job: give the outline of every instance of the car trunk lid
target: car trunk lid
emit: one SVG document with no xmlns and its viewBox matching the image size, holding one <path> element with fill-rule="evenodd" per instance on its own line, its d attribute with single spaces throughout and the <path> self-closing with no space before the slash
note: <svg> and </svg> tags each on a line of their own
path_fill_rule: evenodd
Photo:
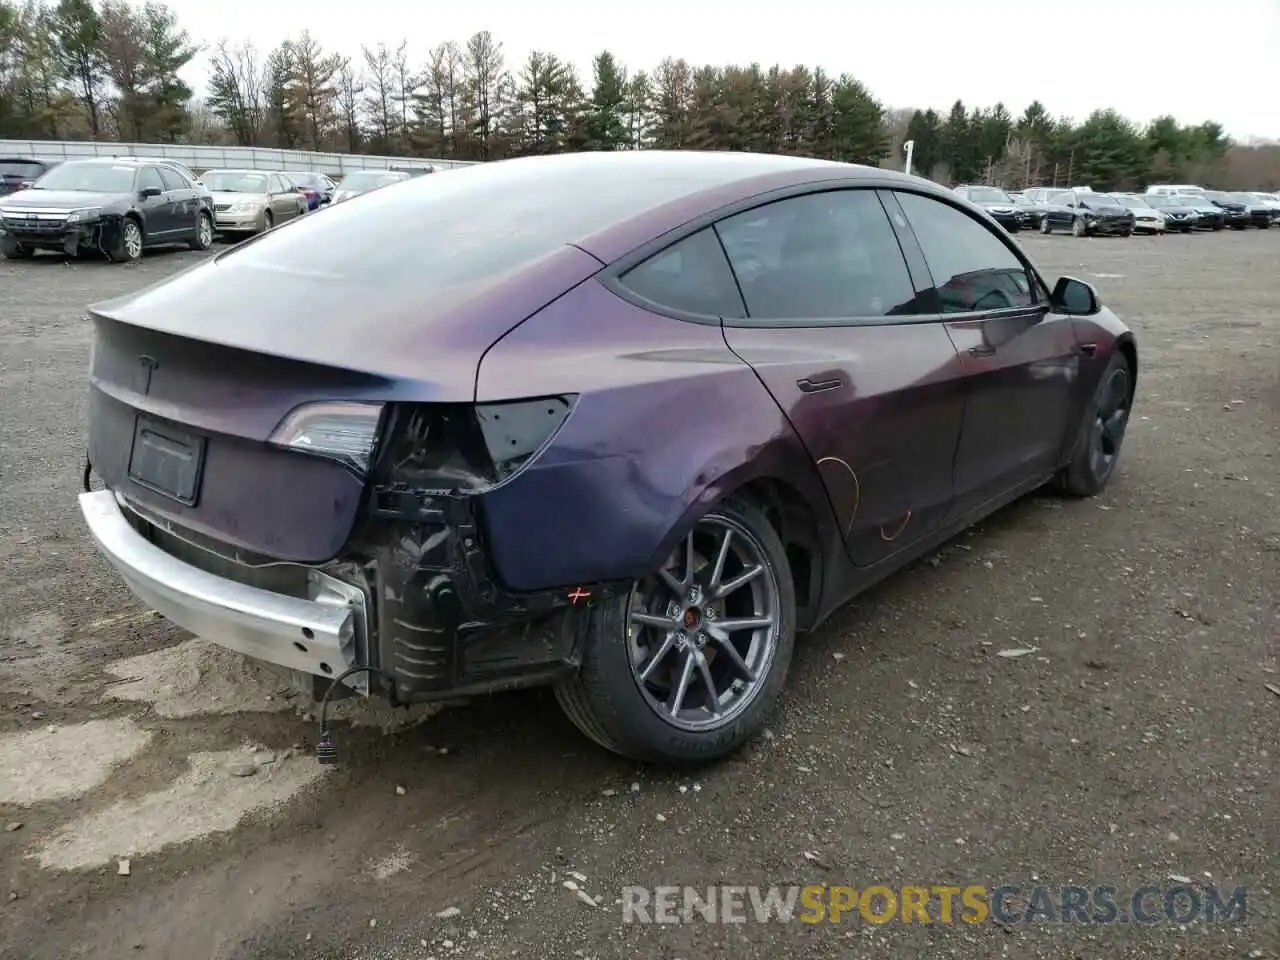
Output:
<svg viewBox="0 0 1280 960">
<path fill-rule="evenodd" d="M 251 553 L 298 562 L 320 562 L 337 554 L 355 523 L 364 487 L 362 478 L 336 461 L 275 447 L 267 441 L 283 418 L 300 404 L 339 397 L 350 399 L 385 397 L 391 392 L 384 378 L 214 345 L 133 326 L 99 316 L 96 324 L 89 407 L 89 458 L 94 471 L 107 485 L 150 514 L 180 527 Z M 157 474 L 154 462 L 155 455 L 166 461 Z"/>
</svg>

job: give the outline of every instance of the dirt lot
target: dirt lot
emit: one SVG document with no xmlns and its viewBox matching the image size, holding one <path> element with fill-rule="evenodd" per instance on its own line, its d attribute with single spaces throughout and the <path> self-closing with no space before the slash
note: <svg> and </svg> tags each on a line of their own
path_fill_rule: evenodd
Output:
<svg viewBox="0 0 1280 960">
<path fill-rule="evenodd" d="M 1142 352 L 1138 400 L 1119 475 L 1098 501 L 1025 500 L 863 598 L 800 648 L 790 690 L 769 732 L 740 756 L 691 780 L 637 768 L 585 743 L 544 694 L 504 695 L 393 725 L 363 709 L 335 729 L 344 764 L 323 770 L 308 756 L 315 728 L 276 680 L 188 639 L 136 605 L 90 547 L 76 511 L 89 340 L 83 305 L 155 281 L 193 262 L 197 254 L 157 254 L 136 265 L 0 262 L 0 782 L 0 955 L 4 958 L 492 958 L 1061 957 L 1277 957 L 1280 949 L 1280 458 L 1280 231 L 1111 241 L 1032 236 L 1023 241 L 1050 277 L 1067 272 L 1092 281 L 1137 331 Z M 623 925 L 617 901 L 625 884 L 866 884 L 1169 885 L 1171 878 L 1249 889 L 1247 922 L 1216 927 L 842 924 Z M 1015 646 L 1039 648 L 1022 658 L 996 655 Z"/>
</svg>

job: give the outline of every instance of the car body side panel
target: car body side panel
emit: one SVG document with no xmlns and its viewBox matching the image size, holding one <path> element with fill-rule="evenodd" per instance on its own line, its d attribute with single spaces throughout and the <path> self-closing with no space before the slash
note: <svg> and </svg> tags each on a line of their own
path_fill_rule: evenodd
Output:
<svg viewBox="0 0 1280 960">
<path fill-rule="evenodd" d="M 873 565 L 933 531 L 946 513 L 952 497 L 951 471 L 965 409 L 963 366 L 941 322 L 789 328 L 726 326 L 725 336 L 735 352 L 752 366 L 803 439 L 822 476 L 846 538 L 850 560 L 859 566 Z M 831 383 L 831 388 L 807 393 L 806 385 Z"/>
<path fill-rule="evenodd" d="M 833 530 L 829 506 L 815 468 L 783 415 L 750 369 L 726 347 L 719 328 L 655 316 L 617 298 L 596 281 L 588 281 L 514 330 L 490 351 L 481 363 L 476 394 L 480 402 L 568 392 L 579 393 L 578 404 L 549 447 L 522 472 L 481 497 L 491 556 L 500 579 L 511 589 L 529 590 L 643 576 L 653 570 L 686 527 L 729 489 L 762 476 L 784 481 L 814 506 L 820 530 Z"/>
</svg>

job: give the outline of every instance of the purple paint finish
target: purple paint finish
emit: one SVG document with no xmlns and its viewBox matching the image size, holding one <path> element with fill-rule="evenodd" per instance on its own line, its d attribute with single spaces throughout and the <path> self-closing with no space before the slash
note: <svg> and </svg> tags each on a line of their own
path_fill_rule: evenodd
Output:
<svg viewBox="0 0 1280 960">
<path fill-rule="evenodd" d="M 493 558 L 505 582 L 516 589 L 636 576 L 648 571 L 669 546 L 672 533 L 734 486 L 764 477 L 779 478 L 811 498 L 824 525 L 834 529 L 817 471 L 786 419 L 751 369 L 728 349 L 719 328 L 655 316 L 617 298 L 597 282 L 588 281 L 513 331 L 485 356 L 478 380 L 478 397 L 484 401 L 572 391 L 579 394 L 578 405 L 549 448 L 517 478 L 482 497 Z"/>
</svg>

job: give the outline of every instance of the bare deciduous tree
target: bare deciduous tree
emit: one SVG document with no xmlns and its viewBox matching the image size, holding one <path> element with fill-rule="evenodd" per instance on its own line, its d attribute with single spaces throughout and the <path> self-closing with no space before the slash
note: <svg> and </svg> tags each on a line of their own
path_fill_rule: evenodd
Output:
<svg viewBox="0 0 1280 960">
<path fill-rule="evenodd" d="M 212 113 L 227 125 L 236 144 L 247 146 L 257 145 L 261 133 L 266 113 L 266 75 L 252 42 L 239 47 L 231 47 L 223 40 L 214 47 L 211 59 L 211 72 L 207 102 Z"/>
</svg>

